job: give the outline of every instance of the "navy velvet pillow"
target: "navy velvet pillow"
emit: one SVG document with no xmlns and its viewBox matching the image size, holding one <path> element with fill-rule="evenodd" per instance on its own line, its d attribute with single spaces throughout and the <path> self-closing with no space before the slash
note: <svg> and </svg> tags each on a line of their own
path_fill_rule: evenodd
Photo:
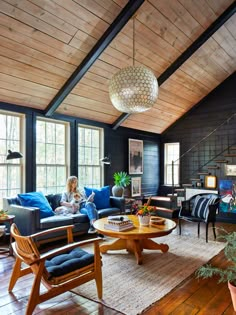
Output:
<svg viewBox="0 0 236 315">
<path fill-rule="evenodd" d="M 54 215 L 54 213 L 45 196 L 40 192 L 29 192 L 31 193 L 18 194 L 18 197 L 22 206 L 31 207 L 36 207 L 40 209 L 40 219 L 52 216 Z"/>
<path fill-rule="evenodd" d="M 84 187 L 84 190 L 87 197 L 89 197 L 93 191 L 95 193 L 94 200 L 95 205 L 98 210 L 101 209 L 109 208 L 110 206 L 110 188 L 109 186 L 105 186 L 99 189 Z"/>
</svg>

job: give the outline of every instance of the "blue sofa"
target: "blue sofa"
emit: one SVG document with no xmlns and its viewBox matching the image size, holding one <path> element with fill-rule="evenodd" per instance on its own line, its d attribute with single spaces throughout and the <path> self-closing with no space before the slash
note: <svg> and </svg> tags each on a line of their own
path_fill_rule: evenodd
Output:
<svg viewBox="0 0 236 315">
<path fill-rule="evenodd" d="M 3 209 L 8 211 L 8 214 L 16 215 L 14 221 L 17 225 L 22 235 L 29 235 L 45 230 L 61 226 L 70 225 L 74 225 L 73 231 L 74 235 L 84 234 L 88 232 L 89 226 L 89 220 L 86 214 L 70 214 L 65 216 L 63 215 L 55 215 L 40 219 L 40 209 L 36 207 L 30 207 L 22 206 L 18 197 L 11 198 L 7 197 L 8 198 L 3 198 Z M 125 209 L 125 199 L 123 198 L 110 196 L 110 207 L 98 210 L 99 218 L 105 217 L 109 215 L 119 214 L 124 213 Z M 59 206 L 61 198 L 61 194 L 45 195 L 53 211 Z M 61 232 L 57 234 L 48 235 L 37 240 L 39 243 L 43 243 L 54 240 L 62 238 L 66 236 L 65 232 Z"/>
</svg>

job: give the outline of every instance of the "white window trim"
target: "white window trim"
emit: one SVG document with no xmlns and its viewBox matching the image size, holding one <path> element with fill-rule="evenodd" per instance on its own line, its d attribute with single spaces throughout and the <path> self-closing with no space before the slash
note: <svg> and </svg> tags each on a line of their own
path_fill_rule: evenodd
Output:
<svg viewBox="0 0 236 315">
<path fill-rule="evenodd" d="M 37 116 L 36 121 L 37 124 L 37 121 L 49 122 L 50 123 L 63 124 L 65 127 L 65 159 L 66 173 L 66 177 L 67 179 L 70 173 L 70 123 L 66 121 L 53 119 L 49 118 L 41 117 L 42 116 Z M 36 161 L 36 174 L 37 172 L 37 167 L 40 166 L 45 166 L 47 167 L 52 166 L 56 167 L 59 166 L 63 166 L 60 164 L 45 164 L 37 163 Z M 36 147 L 37 145 L 37 136 L 36 138 Z"/>
<path fill-rule="evenodd" d="M 23 156 L 24 157 L 18 160 L 19 163 L 11 163 L 11 165 L 15 165 L 20 167 L 20 188 L 19 186 L 20 192 L 24 192 L 25 190 L 25 115 L 20 113 L 12 112 L 13 111 L 0 110 L 0 114 L 4 115 L 17 117 L 20 119 L 19 142 L 19 149 Z M 1 163 L 1 165 L 8 167 L 8 164 L 7 159 L 5 163 Z M 1 204 L 2 200 L 0 200 L 0 207 L 2 207 Z"/>
<path fill-rule="evenodd" d="M 99 155 L 99 159 L 101 160 L 104 156 L 104 128 L 94 126 L 90 125 L 82 124 L 78 123 L 77 127 L 79 130 L 79 127 L 84 128 L 91 129 L 95 129 L 99 131 L 100 135 L 99 148 L 100 146 Z M 100 168 L 100 185 L 101 187 L 104 186 L 104 164 L 102 163 L 101 162 L 99 166 Z M 80 164 L 79 163 L 79 158 L 78 161 L 78 169 Z M 92 166 L 90 165 L 82 165 L 85 166 Z"/>
<path fill-rule="evenodd" d="M 164 143 L 164 185 L 166 186 L 170 186 L 174 185 L 175 186 L 179 186 L 180 174 L 180 143 L 178 142 L 174 142 L 172 143 Z M 179 147 L 179 153 L 171 163 L 171 164 L 166 162 L 167 158 L 167 150 L 169 145 L 178 145 Z M 167 170 L 168 166 L 171 166 L 171 176 L 173 179 L 173 173 L 172 175 L 173 169 L 173 167 L 177 167 L 177 171 L 178 175 L 177 178 L 178 178 L 176 183 L 176 181 L 172 182 L 172 180 L 171 179 L 171 183 L 167 183 Z"/>
</svg>

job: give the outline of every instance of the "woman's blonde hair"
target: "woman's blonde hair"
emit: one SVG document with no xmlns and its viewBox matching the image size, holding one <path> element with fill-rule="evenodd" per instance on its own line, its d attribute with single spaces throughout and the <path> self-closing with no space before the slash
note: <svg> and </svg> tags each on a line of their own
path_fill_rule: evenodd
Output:
<svg viewBox="0 0 236 315">
<path fill-rule="evenodd" d="M 68 194 L 69 192 L 78 192 L 77 191 L 77 187 L 78 186 L 74 187 L 73 191 L 72 190 L 72 184 L 76 181 L 78 184 L 78 180 L 76 176 L 70 176 L 67 178 L 67 182 L 66 186 Z"/>
</svg>

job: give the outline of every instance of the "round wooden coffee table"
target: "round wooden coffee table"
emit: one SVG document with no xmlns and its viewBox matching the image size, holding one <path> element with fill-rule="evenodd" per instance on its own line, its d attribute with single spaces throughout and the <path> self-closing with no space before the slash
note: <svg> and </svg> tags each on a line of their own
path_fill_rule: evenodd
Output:
<svg viewBox="0 0 236 315">
<path fill-rule="evenodd" d="M 95 221 L 94 226 L 99 232 L 107 236 L 117 238 L 117 240 L 107 244 L 100 245 L 100 249 L 101 253 L 105 253 L 109 250 L 116 250 L 125 249 L 134 254 L 139 265 L 142 264 L 142 253 L 143 249 L 157 250 L 161 250 L 163 252 L 167 252 L 169 248 L 168 244 L 158 243 L 154 242 L 151 238 L 159 237 L 167 235 L 171 233 L 176 227 L 176 223 L 169 219 L 165 219 L 165 223 L 156 227 L 150 226 L 140 226 L 137 215 L 128 215 L 127 217 L 133 222 L 135 227 L 130 230 L 121 232 L 110 230 L 104 228 L 104 224 L 107 223 L 107 218 L 103 218 Z"/>
</svg>

